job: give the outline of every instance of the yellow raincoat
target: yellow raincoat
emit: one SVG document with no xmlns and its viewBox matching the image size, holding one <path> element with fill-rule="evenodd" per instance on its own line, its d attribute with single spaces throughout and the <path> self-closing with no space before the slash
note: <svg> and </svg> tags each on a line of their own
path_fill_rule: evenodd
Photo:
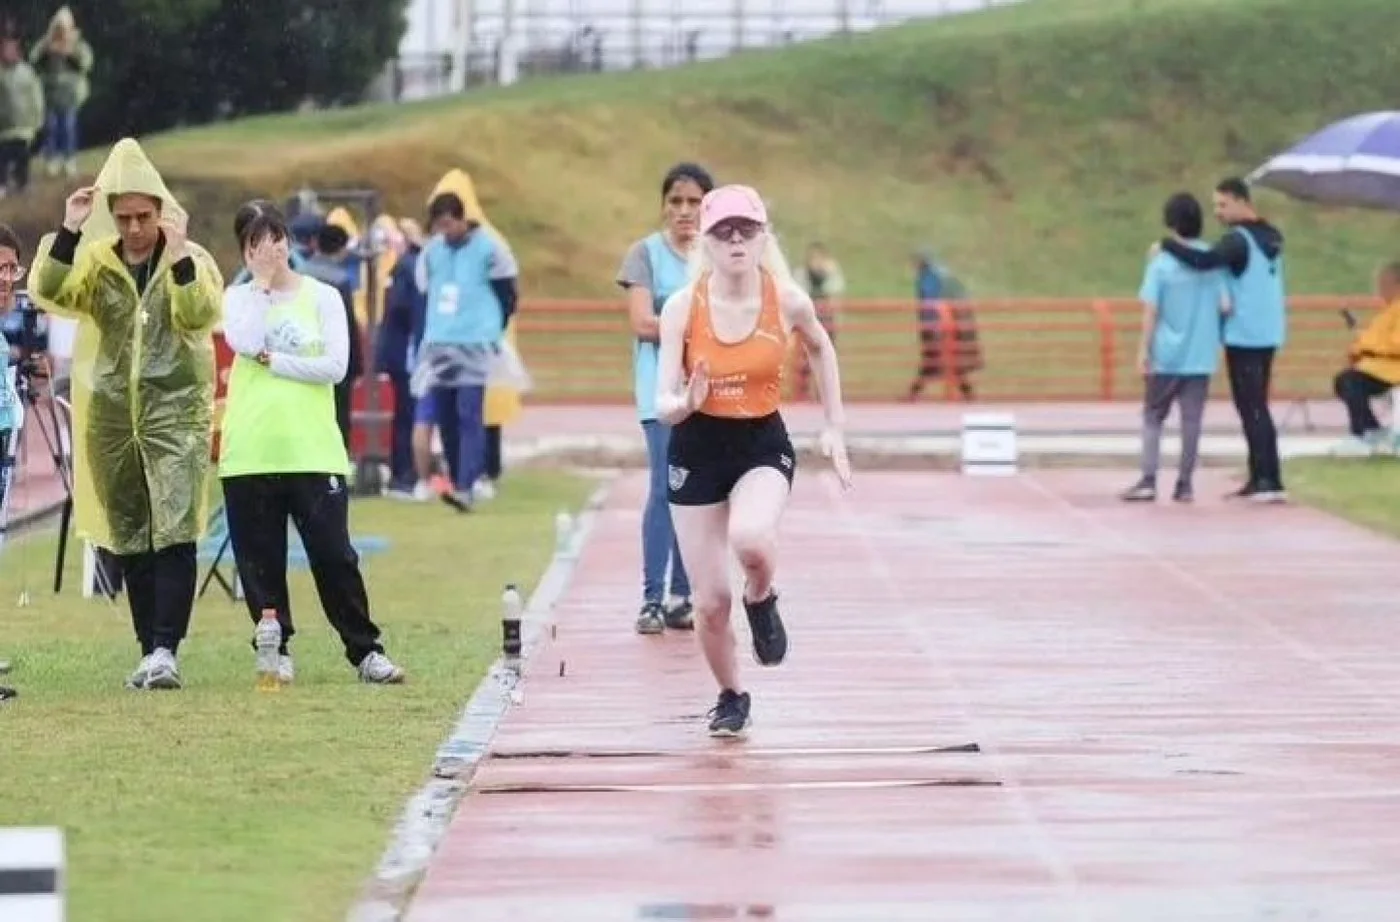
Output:
<svg viewBox="0 0 1400 922">
<path fill-rule="evenodd" d="M 466 218 L 477 223 L 498 239 L 505 240 L 489 222 L 477 197 L 473 181 L 467 173 L 458 169 L 452 169 L 442 177 L 428 197 L 429 204 L 438 195 L 449 192 L 456 194 L 463 203 Z M 509 424 L 517 419 L 522 409 L 521 395 L 518 390 L 493 384 L 486 389 L 483 409 L 484 423 L 487 427 L 501 427 Z M 518 350 L 514 315 L 505 330 L 505 340 Z"/>
<path fill-rule="evenodd" d="M 170 253 L 164 252 L 142 297 L 117 250 L 119 241 L 108 197 L 136 192 L 161 200 L 163 216 L 185 214 L 135 140 L 123 139 L 113 148 L 95 183 L 99 190 L 70 268 L 49 256 L 56 234 L 41 240 L 31 271 L 31 296 L 45 311 L 79 321 L 71 370 L 75 445 L 75 513 L 79 535 L 118 554 L 140 553 L 200 539 L 207 517 L 206 481 L 210 471 L 215 362 L 211 331 L 220 319 L 223 282 L 215 261 L 206 250 L 189 241 L 187 250 L 195 265 L 195 281 L 182 287 L 174 282 Z"/>
</svg>

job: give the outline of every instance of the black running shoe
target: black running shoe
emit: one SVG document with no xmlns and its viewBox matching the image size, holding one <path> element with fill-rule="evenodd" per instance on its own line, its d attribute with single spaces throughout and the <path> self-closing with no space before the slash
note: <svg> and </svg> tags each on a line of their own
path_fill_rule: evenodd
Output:
<svg viewBox="0 0 1400 922">
<path fill-rule="evenodd" d="M 17 690 L 6 686 L 0 686 L 0 703 L 19 696 Z M 745 696 L 745 715 L 747 715 L 747 696 Z"/>
<path fill-rule="evenodd" d="M 786 656 L 788 644 L 784 625 L 778 611 L 776 593 L 770 591 L 768 598 L 761 602 L 753 603 L 745 600 L 744 604 L 751 631 L 754 653 L 759 664 L 766 666 L 775 666 L 781 663 Z"/>
<path fill-rule="evenodd" d="M 737 693 L 726 688 L 720 694 L 716 705 L 709 713 L 710 720 L 709 729 L 710 735 L 714 737 L 736 737 L 742 735 L 749 724 L 751 700 L 749 693 Z"/>
<path fill-rule="evenodd" d="M 673 630 L 694 630 L 693 605 L 688 599 L 680 601 L 673 605 L 663 609 L 663 618 L 666 628 Z"/>
</svg>

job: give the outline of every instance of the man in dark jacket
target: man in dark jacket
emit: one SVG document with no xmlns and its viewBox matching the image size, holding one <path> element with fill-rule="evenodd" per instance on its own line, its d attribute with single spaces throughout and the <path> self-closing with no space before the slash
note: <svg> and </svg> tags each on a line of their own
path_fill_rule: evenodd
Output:
<svg viewBox="0 0 1400 922">
<path fill-rule="evenodd" d="M 412 451 L 412 436 L 416 402 L 410 390 L 411 367 L 410 354 L 416 348 L 415 329 L 421 334 L 427 296 L 418 289 L 415 279 L 415 266 L 422 248 L 422 234 L 416 227 L 405 222 L 405 248 L 395 264 L 384 302 L 384 313 L 376 345 L 375 367 L 390 378 L 394 395 L 391 449 L 391 477 L 389 492 L 395 495 L 412 495 L 416 480 Z"/>
<path fill-rule="evenodd" d="M 1277 432 L 1269 406 L 1270 373 L 1276 353 L 1286 343 L 1286 298 L 1282 254 L 1284 238 L 1280 230 L 1259 216 L 1251 201 L 1250 191 L 1243 179 L 1232 177 L 1219 182 L 1214 193 L 1214 214 L 1229 230 L 1211 250 L 1198 250 L 1183 241 L 1167 237 L 1160 246 L 1184 265 L 1199 271 L 1224 271 L 1231 302 L 1222 331 L 1232 396 L 1248 447 L 1248 481 L 1231 497 L 1271 503 L 1285 501 Z"/>
</svg>

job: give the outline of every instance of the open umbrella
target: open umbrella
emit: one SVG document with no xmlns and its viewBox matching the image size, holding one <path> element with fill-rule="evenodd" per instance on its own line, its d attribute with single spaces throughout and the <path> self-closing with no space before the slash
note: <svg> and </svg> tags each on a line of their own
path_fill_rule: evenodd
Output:
<svg viewBox="0 0 1400 922">
<path fill-rule="evenodd" d="M 1295 198 L 1324 204 L 1393 210 L 1400 210 L 1400 111 L 1377 111 L 1353 116 L 1333 124 L 1308 137 L 1286 152 L 1277 155 L 1255 170 L 1248 178 L 1250 183 L 1283 192 Z"/>
</svg>

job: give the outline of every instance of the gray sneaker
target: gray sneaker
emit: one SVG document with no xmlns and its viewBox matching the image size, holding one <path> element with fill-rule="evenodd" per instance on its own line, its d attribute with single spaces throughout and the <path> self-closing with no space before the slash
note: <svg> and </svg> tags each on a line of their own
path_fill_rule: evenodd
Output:
<svg viewBox="0 0 1400 922">
<path fill-rule="evenodd" d="M 177 690 L 182 688 L 182 681 L 179 673 L 177 660 L 171 652 L 164 648 L 158 648 L 150 655 L 147 675 L 143 686 L 147 689 L 164 690 Z"/>
<path fill-rule="evenodd" d="M 152 656 L 148 655 L 141 659 L 136 669 L 130 674 L 125 683 L 125 688 L 133 690 L 142 690 L 146 688 L 147 679 L 150 669 Z"/>
<path fill-rule="evenodd" d="M 651 635 L 662 634 L 665 630 L 664 610 L 660 603 L 651 601 L 644 603 L 638 614 L 635 624 L 635 629 L 638 634 Z"/>
<path fill-rule="evenodd" d="M 402 682 L 405 677 L 404 670 L 392 662 L 384 653 L 372 652 L 359 664 L 358 673 L 361 681 L 371 684 L 397 684 Z"/>
<path fill-rule="evenodd" d="M 289 685 L 293 683 L 295 676 L 295 671 L 293 661 L 291 655 L 281 655 L 279 658 L 277 671 L 279 682 L 284 685 Z"/>
</svg>

